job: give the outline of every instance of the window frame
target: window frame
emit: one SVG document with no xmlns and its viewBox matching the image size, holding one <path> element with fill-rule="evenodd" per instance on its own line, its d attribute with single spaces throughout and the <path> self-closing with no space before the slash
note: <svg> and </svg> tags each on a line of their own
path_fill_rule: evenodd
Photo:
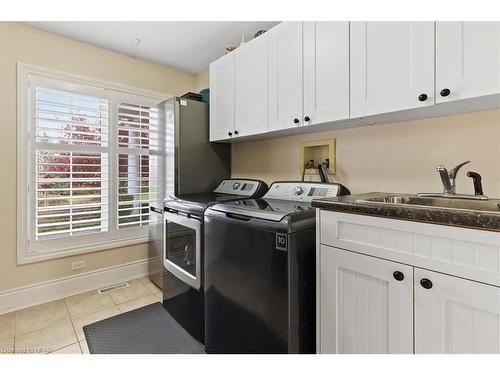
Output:
<svg viewBox="0 0 500 375">
<path fill-rule="evenodd" d="M 142 243 L 148 242 L 148 226 L 125 228 L 118 228 L 116 215 L 118 178 L 117 177 L 118 149 L 118 134 L 117 129 L 118 103 L 125 100 L 136 102 L 143 105 L 155 106 L 172 96 L 171 95 L 62 72 L 18 62 L 17 67 L 17 265 L 36 262 Z M 46 82 L 63 90 L 81 92 L 81 87 L 87 87 L 89 95 L 93 91 L 108 99 L 108 189 L 109 193 L 108 204 L 108 230 L 104 232 L 49 239 L 35 240 L 33 233 L 34 224 L 33 205 L 34 186 L 29 186 L 34 179 L 35 170 L 32 163 L 37 148 L 34 144 L 36 138 L 35 127 L 31 111 L 30 85 L 33 81 Z"/>
</svg>

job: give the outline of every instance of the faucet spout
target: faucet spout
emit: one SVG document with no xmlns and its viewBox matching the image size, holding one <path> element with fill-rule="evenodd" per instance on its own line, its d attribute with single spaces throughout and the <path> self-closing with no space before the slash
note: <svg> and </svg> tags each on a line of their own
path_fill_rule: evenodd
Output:
<svg viewBox="0 0 500 375">
<path fill-rule="evenodd" d="M 469 161 L 464 161 L 466 162 L 461 163 L 455 167 L 451 170 L 449 172 L 449 176 L 452 180 L 456 179 L 457 174 L 461 167 L 471 162 Z"/>
</svg>

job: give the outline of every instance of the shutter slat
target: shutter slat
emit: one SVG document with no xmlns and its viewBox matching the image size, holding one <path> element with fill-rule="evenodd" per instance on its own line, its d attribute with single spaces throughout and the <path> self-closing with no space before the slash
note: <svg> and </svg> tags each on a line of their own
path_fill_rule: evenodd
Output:
<svg viewBox="0 0 500 375">
<path fill-rule="evenodd" d="M 98 102 L 95 103 L 95 106 L 91 106 L 79 105 L 63 103 L 63 102 L 45 100 L 41 99 L 37 99 L 37 104 L 36 108 L 39 108 L 41 106 L 52 106 L 56 107 L 72 109 L 77 110 L 100 112 L 103 108 L 96 108 L 97 106 L 101 107 L 102 106 L 107 105 L 107 103 L 103 105 L 102 103 Z"/>
<path fill-rule="evenodd" d="M 90 232 L 103 231 L 107 229 L 106 225 L 98 225 L 100 226 L 96 226 L 85 228 L 76 228 L 67 230 L 63 230 L 50 232 L 45 232 L 37 233 L 37 237 L 57 237 L 60 235 L 65 235 L 65 236 L 69 235 L 80 234 L 83 232 Z"/>
<path fill-rule="evenodd" d="M 55 110 L 37 109 L 37 116 L 45 114 L 45 115 L 49 115 L 73 117 L 78 117 L 91 120 L 106 120 L 106 122 L 108 118 L 106 117 L 96 115 L 96 116 L 80 114 L 81 113 L 70 113 L 62 112 Z M 37 118 L 41 120 L 45 120 L 45 117 L 42 118 L 38 117 Z M 103 112 L 105 111 L 100 111 Z M 107 112 L 106 115 L 107 117 Z"/>
<path fill-rule="evenodd" d="M 73 125 L 91 127 L 105 129 L 109 126 L 108 125 L 107 119 L 101 119 L 102 123 L 103 124 L 97 123 L 75 121 L 56 119 L 48 119 L 36 117 L 37 123 L 52 124 L 56 125 L 57 124 L 62 124 Z"/>
</svg>

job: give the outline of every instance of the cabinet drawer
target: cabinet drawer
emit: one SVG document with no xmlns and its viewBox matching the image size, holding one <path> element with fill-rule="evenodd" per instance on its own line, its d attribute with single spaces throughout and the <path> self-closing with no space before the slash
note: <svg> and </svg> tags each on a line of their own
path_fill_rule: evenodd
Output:
<svg viewBox="0 0 500 375">
<path fill-rule="evenodd" d="M 319 243 L 413 265 L 495 285 L 500 285 L 500 233 L 414 222 L 368 216 L 357 215 L 321 210 L 319 216 Z"/>
</svg>

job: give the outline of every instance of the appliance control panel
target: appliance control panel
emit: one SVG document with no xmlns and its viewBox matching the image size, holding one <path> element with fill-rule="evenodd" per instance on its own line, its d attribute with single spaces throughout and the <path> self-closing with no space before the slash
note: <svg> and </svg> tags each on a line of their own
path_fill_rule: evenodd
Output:
<svg viewBox="0 0 500 375">
<path fill-rule="evenodd" d="M 310 202 L 314 199 L 329 197 L 335 197 L 339 195 L 340 187 L 336 184 L 332 184 L 308 182 L 302 182 L 277 182 L 273 183 L 263 198 L 286 200 L 305 202 Z"/>
<path fill-rule="evenodd" d="M 256 192 L 260 185 L 260 182 L 255 180 L 235 179 L 231 179 L 229 180 L 223 180 L 219 185 L 213 192 L 223 194 L 228 194 L 246 196 L 252 196 Z"/>
</svg>

